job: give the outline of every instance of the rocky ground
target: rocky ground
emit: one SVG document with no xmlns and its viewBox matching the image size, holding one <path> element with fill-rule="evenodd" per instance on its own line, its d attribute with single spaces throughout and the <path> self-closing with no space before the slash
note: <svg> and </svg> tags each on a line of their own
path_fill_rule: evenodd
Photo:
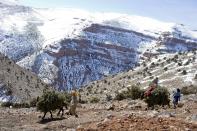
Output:
<svg viewBox="0 0 197 131">
<path fill-rule="evenodd" d="M 100 131 L 111 130 L 123 131 L 130 130 L 134 131 L 137 130 L 168 130 L 177 131 L 184 130 L 197 131 L 197 95 L 190 95 L 182 98 L 182 103 L 179 108 L 176 109 L 164 107 L 165 108 L 157 107 L 156 106 L 155 110 L 146 110 L 146 105 L 143 101 L 139 100 L 131 100 L 115 101 L 103 103 L 89 104 L 83 104 L 78 106 L 78 112 L 79 118 L 75 118 L 74 116 L 70 116 L 64 115 L 64 118 L 57 117 L 54 112 L 54 120 L 49 119 L 49 114 L 47 115 L 46 120 L 42 121 L 41 120 L 42 113 L 37 112 L 35 108 L 24 108 L 18 109 L 0 108 L 0 131 L 9 130 L 19 131 L 24 130 L 32 131 L 34 130 L 38 131 L 43 130 L 76 130 L 81 131 L 96 130 Z M 114 110 L 108 110 L 113 109 L 111 105 L 114 105 Z"/>
</svg>

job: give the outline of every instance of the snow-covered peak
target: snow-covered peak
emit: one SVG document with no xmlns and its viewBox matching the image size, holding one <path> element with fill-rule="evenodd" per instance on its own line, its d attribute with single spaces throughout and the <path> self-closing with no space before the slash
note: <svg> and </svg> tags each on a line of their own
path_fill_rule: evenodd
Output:
<svg viewBox="0 0 197 131">
<path fill-rule="evenodd" d="M 123 28 L 140 32 L 148 34 L 154 35 L 153 33 L 163 32 L 168 31 L 172 31 L 172 28 L 175 24 L 176 23 L 172 23 L 162 22 L 151 18 L 134 15 L 123 14 L 111 13 L 96 13 L 97 20 L 100 19 L 101 19 L 102 23 L 112 26 L 118 27 L 119 28 Z"/>
<path fill-rule="evenodd" d="M 62 25 L 61 22 L 64 22 L 64 27 L 65 25 L 69 26 L 72 24 L 78 24 L 82 23 L 81 21 L 77 21 L 80 22 L 81 23 L 76 23 L 76 19 L 81 19 L 79 20 L 87 21 L 90 23 L 95 23 L 107 25 L 112 26 L 119 28 L 123 28 L 125 29 L 132 30 L 154 36 L 158 33 L 165 32 L 173 32 L 173 27 L 177 24 L 173 23 L 162 22 L 151 18 L 134 15 L 123 14 L 115 13 L 108 13 L 92 12 L 76 9 L 66 9 L 63 8 L 59 9 L 38 10 L 36 11 L 41 14 L 42 18 L 46 18 L 51 21 L 56 21 L 55 25 Z"/>
<path fill-rule="evenodd" d="M 83 33 L 83 29 L 94 24 L 99 24 L 118 28 L 125 29 L 141 33 L 148 35 L 152 37 L 159 37 L 162 33 L 167 32 L 178 35 L 184 36 L 187 38 L 197 39 L 197 33 L 188 29 L 187 27 L 173 23 L 159 21 L 151 18 L 134 15 L 123 14 L 117 13 L 89 12 L 84 10 L 69 8 L 60 8 L 48 9 L 32 8 L 31 12 L 28 12 L 28 7 L 26 12 L 22 12 L 26 7 L 21 7 L 22 9 L 17 13 L 13 11 L 15 13 L 4 15 L 0 16 L 1 20 L 0 21 L 1 30 L 10 31 L 16 29 L 19 31 L 23 31 L 23 27 L 30 23 L 36 24 L 37 27 L 45 39 L 43 47 L 50 44 L 60 40 L 64 38 L 75 38 Z M 0 0 L 0 2 L 9 3 L 17 3 L 17 0 Z M 13 10 L 20 8 L 19 6 Z"/>
<path fill-rule="evenodd" d="M 0 0 L 0 4 L 1 3 L 8 5 L 15 5 L 19 3 L 19 1 L 17 0 Z"/>
<path fill-rule="evenodd" d="M 162 32 L 173 32 L 173 27 L 177 24 L 173 23 L 168 23 L 159 21 L 151 18 L 133 15 L 114 13 L 87 12 L 89 11 L 70 8 L 57 8 L 55 9 L 34 9 L 34 14 L 35 16 L 43 21 L 43 25 L 38 27 L 41 33 L 46 39 L 46 40 L 43 46 L 44 47 L 49 44 L 64 38 L 74 38 L 82 33 L 82 31 L 84 28 L 96 23 L 97 24 L 105 25 L 120 28 L 130 30 L 138 32 L 155 37 L 159 37 Z"/>
<path fill-rule="evenodd" d="M 185 26 L 181 24 L 177 24 L 171 28 L 175 31 L 174 32 L 178 33 L 178 35 L 183 37 L 193 39 L 195 41 L 197 41 L 197 31 L 190 30 L 190 29 Z"/>
</svg>

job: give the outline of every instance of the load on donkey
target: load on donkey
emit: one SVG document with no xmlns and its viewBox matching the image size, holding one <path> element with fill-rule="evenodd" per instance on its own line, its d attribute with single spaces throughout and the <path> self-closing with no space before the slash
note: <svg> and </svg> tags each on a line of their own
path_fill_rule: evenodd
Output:
<svg viewBox="0 0 197 131">
<path fill-rule="evenodd" d="M 68 106 L 71 100 L 71 98 L 70 94 L 66 93 L 58 93 L 54 91 L 44 91 L 42 96 L 38 99 L 38 101 L 36 105 L 37 106 L 37 110 L 38 110 L 44 113 L 44 116 L 41 118 L 44 119 L 48 111 L 51 115 L 51 118 L 53 118 L 52 112 L 58 109 L 59 109 L 59 111 L 57 115 L 58 115 L 62 112 L 61 116 L 63 116 L 64 112 L 64 106 L 67 110 L 68 108 Z"/>
<path fill-rule="evenodd" d="M 155 105 L 160 105 L 164 107 L 166 105 L 168 105 L 170 108 L 170 98 L 169 100 L 170 96 L 169 98 L 170 95 L 167 89 L 159 86 L 158 83 L 158 77 L 156 77 L 156 80 L 155 78 L 147 89 L 144 94 L 145 101 L 147 104 L 148 108 L 152 107 L 153 110 Z"/>
<path fill-rule="evenodd" d="M 147 97 L 151 95 L 151 94 L 154 90 L 154 89 L 158 87 L 158 77 L 156 77 L 149 86 L 147 90 L 145 91 L 144 96 L 145 97 Z"/>
</svg>

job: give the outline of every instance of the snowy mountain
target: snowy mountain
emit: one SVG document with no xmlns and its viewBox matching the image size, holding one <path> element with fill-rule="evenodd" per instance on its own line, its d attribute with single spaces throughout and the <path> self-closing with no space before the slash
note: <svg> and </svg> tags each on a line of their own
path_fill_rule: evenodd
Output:
<svg viewBox="0 0 197 131">
<path fill-rule="evenodd" d="M 156 54 L 171 53 L 190 50 L 197 49 L 197 31 L 189 30 L 186 26 L 173 23 L 168 23 L 155 20 L 150 18 L 138 16 L 133 16 L 125 14 L 109 13 L 91 13 L 86 11 L 75 9 L 37 9 L 15 4 L 10 4 L 0 1 L 0 52 L 6 55 L 13 60 L 19 65 L 33 71 L 43 80 L 60 90 L 69 90 L 72 88 L 87 84 L 91 81 L 98 80 L 109 74 L 114 74 L 131 69 L 138 65 L 141 58 Z"/>
</svg>

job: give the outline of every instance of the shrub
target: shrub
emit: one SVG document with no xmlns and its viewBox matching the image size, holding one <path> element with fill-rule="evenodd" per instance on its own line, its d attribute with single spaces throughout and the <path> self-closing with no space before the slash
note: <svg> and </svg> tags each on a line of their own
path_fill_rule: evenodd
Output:
<svg viewBox="0 0 197 131">
<path fill-rule="evenodd" d="M 153 107 L 154 109 L 154 105 L 160 105 L 164 106 L 165 105 L 169 105 L 170 101 L 169 96 L 170 94 L 166 88 L 162 87 L 156 87 L 158 88 L 154 89 L 150 96 L 146 97 L 144 101 L 147 103 L 148 107 Z"/>
<path fill-rule="evenodd" d="M 8 107 L 12 106 L 14 108 L 28 108 L 31 106 L 29 104 L 25 102 L 21 103 L 5 102 L 3 102 L 2 104 L 1 102 L 1 107 Z"/>
<path fill-rule="evenodd" d="M 88 94 L 89 92 L 91 95 L 92 91 L 92 87 L 87 87 Z"/>
<path fill-rule="evenodd" d="M 187 71 L 185 70 L 183 70 L 182 74 L 185 75 L 187 74 Z"/>
<path fill-rule="evenodd" d="M 166 67 L 165 66 L 164 71 L 167 71 L 169 69 Z"/>
<path fill-rule="evenodd" d="M 9 88 L 8 88 L 5 94 L 8 95 L 6 96 L 12 95 L 12 90 Z"/>
<path fill-rule="evenodd" d="M 88 101 L 86 100 L 81 99 L 80 101 L 79 99 L 79 103 L 82 104 L 88 103 Z"/>
<path fill-rule="evenodd" d="M 126 97 L 125 92 L 116 92 L 116 95 L 114 99 L 120 101 L 124 99 L 126 99 Z"/>
<path fill-rule="evenodd" d="M 109 101 L 113 100 L 112 99 L 112 96 L 109 94 L 106 95 L 106 100 Z"/>
<path fill-rule="evenodd" d="M 13 103 L 11 102 L 2 102 L 1 105 L 1 107 L 8 107 L 13 106 Z"/>
<path fill-rule="evenodd" d="M 13 103 L 13 108 L 30 108 L 30 104 L 25 102 L 23 103 Z"/>
<path fill-rule="evenodd" d="M 173 57 L 176 59 L 178 59 L 178 55 L 177 54 Z"/>
<path fill-rule="evenodd" d="M 150 66 L 150 68 L 154 68 L 155 67 L 155 63 L 153 61 Z"/>
<path fill-rule="evenodd" d="M 136 86 L 132 86 L 131 88 L 128 88 L 128 91 L 126 95 L 127 95 L 127 98 L 130 98 L 134 100 L 137 99 L 142 98 L 143 94 L 144 94 L 144 90 L 141 90 L 140 87 Z"/>
<path fill-rule="evenodd" d="M 179 61 L 178 66 L 182 66 L 182 63 L 180 62 Z"/>
<path fill-rule="evenodd" d="M 129 98 L 134 99 L 132 100 L 138 99 L 142 99 L 144 92 L 145 91 L 139 88 L 141 87 L 139 87 L 135 85 L 136 86 L 133 86 L 129 88 L 127 88 L 127 91 L 117 92 L 116 93 L 115 100 L 121 100 Z"/>
<path fill-rule="evenodd" d="M 90 103 L 97 103 L 101 100 L 97 97 L 91 97 L 90 99 Z"/>
<path fill-rule="evenodd" d="M 166 62 L 169 63 L 171 62 L 171 59 L 167 59 Z"/>
<path fill-rule="evenodd" d="M 189 86 L 185 86 L 181 89 L 181 93 L 185 95 L 193 94 L 197 94 L 197 86 L 191 85 Z"/>
<path fill-rule="evenodd" d="M 194 79 L 197 79 L 197 75 L 196 73 Z"/>
</svg>

